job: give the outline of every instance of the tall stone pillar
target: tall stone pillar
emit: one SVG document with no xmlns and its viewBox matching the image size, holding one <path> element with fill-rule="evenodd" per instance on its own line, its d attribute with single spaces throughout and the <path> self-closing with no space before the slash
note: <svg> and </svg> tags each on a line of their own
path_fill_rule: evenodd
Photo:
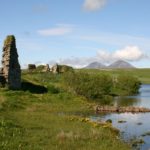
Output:
<svg viewBox="0 0 150 150">
<path fill-rule="evenodd" d="M 21 87 L 21 72 L 20 65 L 18 59 L 18 55 L 16 45 L 16 41 L 14 36 L 12 35 L 8 36 L 7 36 L 5 41 L 4 42 L 3 52 L 2 59 L 2 64 L 3 68 L 2 69 L 3 75 L 6 81 L 6 83 L 9 89 L 20 89 Z"/>
</svg>

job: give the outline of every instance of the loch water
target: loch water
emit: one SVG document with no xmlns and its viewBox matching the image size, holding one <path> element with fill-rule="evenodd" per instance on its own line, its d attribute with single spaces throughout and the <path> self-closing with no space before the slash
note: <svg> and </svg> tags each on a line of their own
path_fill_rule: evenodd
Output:
<svg viewBox="0 0 150 150">
<path fill-rule="evenodd" d="M 142 144 L 137 145 L 137 147 L 133 147 L 133 149 L 148 150 L 150 150 L 150 113 L 134 113 L 136 114 L 130 113 L 106 113 L 104 114 L 97 115 L 90 117 L 94 120 L 101 120 L 105 121 L 109 119 L 113 120 L 112 121 L 112 125 L 120 130 L 121 136 L 121 138 L 127 142 L 131 142 L 133 140 L 143 139 L 144 143 Z M 141 87 L 138 95 L 131 96 L 119 97 L 114 98 L 114 105 L 119 106 L 133 106 L 150 108 L 150 84 L 143 84 Z"/>
</svg>

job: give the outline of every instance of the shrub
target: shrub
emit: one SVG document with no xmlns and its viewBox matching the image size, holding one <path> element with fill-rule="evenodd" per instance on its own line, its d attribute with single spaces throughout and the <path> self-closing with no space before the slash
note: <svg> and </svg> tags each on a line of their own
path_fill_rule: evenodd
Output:
<svg viewBox="0 0 150 150">
<path fill-rule="evenodd" d="M 115 87 L 116 87 L 118 91 L 121 91 L 117 94 L 121 95 L 119 94 L 121 93 L 125 94 L 124 95 L 137 94 L 139 90 L 141 83 L 137 78 L 132 76 L 126 75 L 120 75 L 119 77 L 118 75 L 117 81 Z"/>
<path fill-rule="evenodd" d="M 91 74 L 82 72 L 78 72 L 74 73 L 70 72 L 65 74 L 64 78 L 68 86 L 76 92 L 77 94 L 82 95 L 90 99 L 97 99 L 101 98 L 106 95 L 108 95 L 112 92 L 111 91 L 112 86 L 113 86 L 111 77 L 109 75 L 103 74 L 99 75 L 95 74 Z"/>
</svg>

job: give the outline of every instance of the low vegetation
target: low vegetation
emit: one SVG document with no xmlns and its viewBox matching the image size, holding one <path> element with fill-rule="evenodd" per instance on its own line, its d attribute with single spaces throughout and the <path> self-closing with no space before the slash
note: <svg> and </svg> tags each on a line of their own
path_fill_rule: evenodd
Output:
<svg viewBox="0 0 150 150">
<path fill-rule="evenodd" d="M 112 76 L 113 77 L 115 77 L 119 75 L 131 75 L 137 78 L 141 81 L 142 84 L 150 84 L 150 69 L 146 68 L 148 69 L 144 69 L 145 68 L 141 69 L 104 69 L 100 70 L 96 69 L 84 69 L 79 71 L 81 71 L 89 73 L 94 73 L 98 74 L 105 73 Z"/>
<path fill-rule="evenodd" d="M 18 149 L 27 150 L 31 149 L 34 150 L 49 150 L 47 149 L 56 150 L 65 150 L 69 149 L 74 150 L 78 149 L 87 150 L 92 150 L 90 149 L 99 150 L 114 150 L 118 149 L 125 150 L 130 149 L 130 147 L 119 139 L 118 131 L 113 128 L 110 123 L 100 124 L 92 121 L 89 117 L 94 113 L 92 108 L 98 103 L 93 101 L 89 101 L 83 96 L 67 90 L 67 85 L 64 81 L 64 74 L 58 75 L 53 75 L 50 73 L 45 73 L 23 72 L 22 78 L 23 82 L 23 86 L 22 90 L 18 91 L 9 91 L 6 89 L 0 89 L 0 149 L 7 150 L 14 150 Z M 101 76 L 106 80 L 111 80 L 106 76 Z M 106 92 L 102 87 L 102 92 Z M 99 79 L 96 74 L 97 80 Z"/>
<path fill-rule="evenodd" d="M 23 71 L 22 78 L 22 89 L 19 91 L 9 91 L 4 88 L 0 88 L 0 149 L 5 150 L 15 150 L 19 149 L 26 150 L 32 149 L 33 150 L 46 150 L 50 149 L 53 150 L 67 150 L 69 149 L 74 150 L 78 149 L 87 150 L 95 149 L 93 150 L 115 150 L 117 149 L 126 150 L 130 149 L 130 146 L 122 142 L 119 138 L 118 130 L 116 130 L 111 126 L 111 121 L 101 124 L 93 121 L 88 117 L 94 114 L 93 107 L 99 103 L 104 98 L 103 95 L 111 97 L 112 93 L 118 94 L 120 92 L 124 91 L 123 87 L 126 85 L 129 80 L 133 81 L 138 84 L 128 85 L 130 87 L 139 86 L 139 80 L 131 78 L 121 79 L 119 75 L 129 74 L 127 69 L 126 73 L 122 73 L 122 71 L 106 71 L 76 70 L 74 74 L 58 74 L 31 72 Z M 138 71 L 140 75 L 140 79 L 145 82 L 148 78 L 144 76 L 143 71 Z M 113 79 L 118 75 L 118 80 L 122 85 L 114 83 Z M 130 70 L 129 72 L 137 77 L 138 74 L 135 73 Z M 136 87 L 135 90 L 130 92 L 138 92 Z M 98 98 L 98 101 L 93 100 Z M 118 88 L 121 90 L 116 90 Z"/>
<path fill-rule="evenodd" d="M 111 88 L 113 87 L 113 83 L 111 77 L 107 75 L 103 74 L 100 75 L 96 74 L 92 74 L 81 72 L 69 72 L 64 75 L 65 84 L 66 82 L 68 86 L 78 94 L 84 96 L 89 99 L 99 99 L 103 97 L 103 96 L 110 95 L 111 93 Z"/>
<path fill-rule="evenodd" d="M 117 95 L 133 95 L 138 93 L 139 91 L 139 89 L 141 85 L 141 83 L 138 78 L 134 77 L 135 76 L 125 75 L 119 75 L 116 79 L 115 83 L 114 84 L 114 93 Z"/>
<path fill-rule="evenodd" d="M 64 76 L 64 80 L 67 85 L 70 89 L 74 91 L 78 94 L 84 96 L 89 99 L 98 100 L 102 102 L 103 100 L 104 104 L 106 104 L 105 100 L 106 101 L 113 95 L 118 95 L 116 96 L 123 95 L 137 94 L 139 90 L 141 83 L 137 78 L 132 76 L 126 75 L 111 76 L 111 75 L 104 73 L 99 74 L 97 73 L 91 73 L 80 71 L 77 72 L 70 72 L 65 74 Z"/>
</svg>

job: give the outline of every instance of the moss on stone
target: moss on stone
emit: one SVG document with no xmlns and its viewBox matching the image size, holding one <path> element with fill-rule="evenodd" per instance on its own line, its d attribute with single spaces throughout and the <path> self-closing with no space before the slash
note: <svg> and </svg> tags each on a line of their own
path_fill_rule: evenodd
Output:
<svg viewBox="0 0 150 150">
<path fill-rule="evenodd" d="M 15 42 L 15 36 L 13 35 L 9 35 L 5 38 L 7 39 L 4 41 L 4 46 L 11 44 L 13 42 Z"/>
</svg>

